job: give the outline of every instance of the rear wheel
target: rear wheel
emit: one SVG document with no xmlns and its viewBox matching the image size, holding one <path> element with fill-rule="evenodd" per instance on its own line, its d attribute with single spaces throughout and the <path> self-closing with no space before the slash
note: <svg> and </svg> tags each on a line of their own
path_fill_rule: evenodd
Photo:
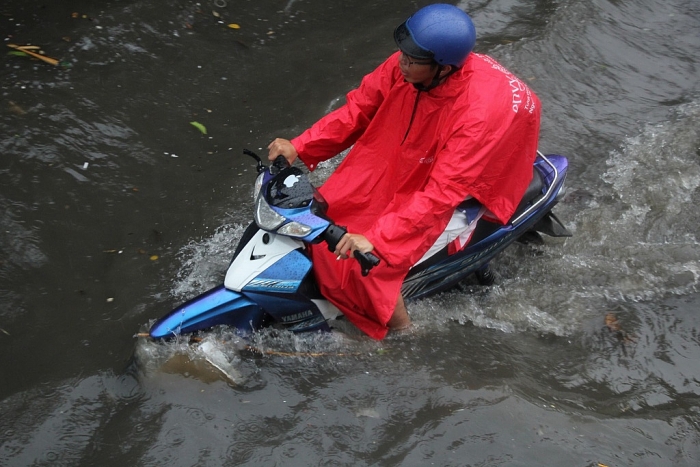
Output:
<svg viewBox="0 0 700 467">
<path fill-rule="evenodd" d="M 496 277 L 489 264 L 487 263 L 475 272 L 475 275 L 480 285 L 489 286 L 493 285 L 496 281 Z"/>
</svg>

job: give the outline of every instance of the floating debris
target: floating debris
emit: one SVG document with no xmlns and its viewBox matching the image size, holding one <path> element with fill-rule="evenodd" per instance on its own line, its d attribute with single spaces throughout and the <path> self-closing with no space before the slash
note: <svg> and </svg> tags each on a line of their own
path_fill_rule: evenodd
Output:
<svg viewBox="0 0 700 467">
<path fill-rule="evenodd" d="M 13 101 L 9 101 L 9 107 L 10 111 L 20 116 L 25 115 L 27 112 Z"/>
<path fill-rule="evenodd" d="M 229 358 L 224 352 L 225 347 L 221 347 L 215 340 L 206 340 L 199 345 L 198 349 L 204 357 L 207 362 L 217 369 L 231 381 L 235 384 L 239 384 L 243 381 L 243 377 L 234 365 L 236 361 Z"/>
<path fill-rule="evenodd" d="M 7 44 L 8 47 L 15 49 L 27 55 L 38 59 L 55 66 L 60 64 L 59 60 L 40 54 L 31 50 L 38 50 L 40 47 L 30 45 L 20 46 L 13 44 Z"/>
<path fill-rule="evenodd" d="M 614 313 L 607 313 L 605 317 L 605 325 L 611 333 L 613 333 L 618 339 L 624 343 L 636 342 L 636 338 L 634 335 L 630 334 L 623 330 L 620 322 L 617 317 Z"/>
<path fill-rule="evenodd" d="M 189 123 L 199 130 L 202 134 L 206 135 L 207 134 L 207 130 L 205 126 L 198 122 L 194 121 L 193 121 Z"/>
<path fill-rule="evenodd" d="M 355 413 L 356 417 L 361 418 L 359 417 L 364 417 L 376 419 L 380 419 L 381 415 L 376 409 L 372 408 L 364 408 L 357 410 Z"/>
<path fill-rule="evenodd" d="M 85 14 L 82 14 L 77 12 L 73 12 L 71 15 L 72 18 L 77 19 L 86 19 L 92 21 L 92 18 Z"/>
</svg>

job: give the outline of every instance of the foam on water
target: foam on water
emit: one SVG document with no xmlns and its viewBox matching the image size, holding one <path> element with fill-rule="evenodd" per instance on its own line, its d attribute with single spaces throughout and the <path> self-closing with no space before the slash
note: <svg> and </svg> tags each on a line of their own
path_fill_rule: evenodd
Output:
<svg viewBox="0 0 700 467">
<path fill-rule="evenodd" d="M 593 254 L 597 255 L 599 265 L 619 273 L 615 285 L 622 297 L 632 299 L 646 299 L 661 296 L 667 293 L 684 294 L 697 290 L 698 281 L 698 262 L 700 251 L 695 232 L 700 216 L 697 206 L 698 196 L 697 189 L 700 185 L 700 168 L 697 157 L 697 150 L 700 137 L 698 126 L 700 107 L 697 101 L 676 108 L 671 119 L 663 124 L 647 127 L 641 135 L 628 139 L 622 149 L 611 154 L 607 162 L 609 169 L 601 177 L 613 191 L 603 187 L 600 198 L 605 197 L 605 202 L 579 214 L 576 221 L 586 232 L 595 232 L 598 245 L 591 244 L 592 248 L 577 250 L 579 256 L 589 257 Z"/>
</svg>

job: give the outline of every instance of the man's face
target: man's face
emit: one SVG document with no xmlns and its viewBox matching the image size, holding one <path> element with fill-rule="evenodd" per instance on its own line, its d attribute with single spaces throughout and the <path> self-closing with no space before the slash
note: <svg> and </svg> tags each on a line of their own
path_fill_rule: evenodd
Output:
<svg viewBox="0 0 700 467">
<path fill-rule="evenodd" d="M 437 65 L 432 60 L 417 59 L 410 57 L 402 52 L 399 56 L 399 63 L 401 72 L 407 82 L 414 84 L 422 84 L 427 86 L 431 83 L 435 76 Z"/>
</svg>

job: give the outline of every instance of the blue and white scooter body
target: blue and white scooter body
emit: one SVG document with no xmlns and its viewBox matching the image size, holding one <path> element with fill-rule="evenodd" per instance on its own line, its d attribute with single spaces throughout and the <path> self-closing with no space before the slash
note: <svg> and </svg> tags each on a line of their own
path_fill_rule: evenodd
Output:
<svg viewBox="0 0 700 467">
<path fill-rule="evenodd" d="M 304 242 L 281 235 L 259 230 L 241 250 L 228 269 L 224 281 L 224 288 L 241 293 L 271 293 L 290 294 L 298 292 L 311 270 L 312 264 L 308 257 L 301 253 L 305 248 Z M 326 299 L 309 297 L 326 319 L 334 319 L 343 313 Z"/>
</svg>

